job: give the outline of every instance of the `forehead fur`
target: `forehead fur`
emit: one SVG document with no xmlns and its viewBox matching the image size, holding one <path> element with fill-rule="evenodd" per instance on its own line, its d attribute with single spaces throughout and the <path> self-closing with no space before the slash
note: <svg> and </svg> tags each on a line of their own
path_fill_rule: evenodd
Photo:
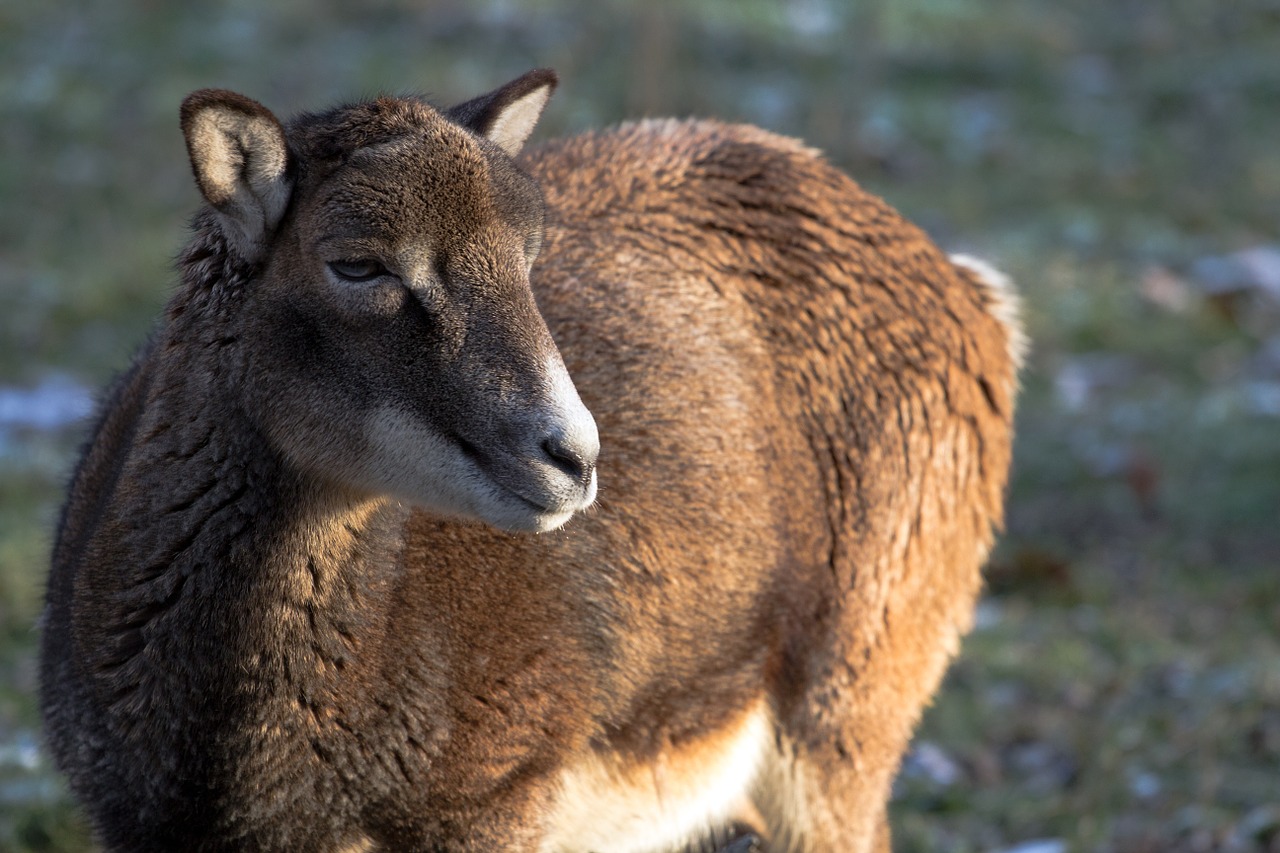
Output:
<svg viewBox="0 0 1280 853">
<path fill-rule="evenodd" d="M 288 124 L 286 133 L 295 156 L 299 192 L 295 195 L 326 224 L 341 223 L 370 234 L 380 233 L 390 240 L 446 226 L 453 235 L 473 233 L 491 224 L 525 231 L 524 242 L 531 243 L 530 233 L 541 234 L 544 205 L 538 185 L 499 149 L 423 101 L 410 98 L 381 97 L 371 101 L 298 117 Z"/>
<path fill-rule="evenodd" d="M 344 106 L 322 113 L 303 114 L 289 123 L 288 134 L 291 144 L 305 162 L 346 161 L 357 150 L 411 135 L 420 135 L 424 132 L 454 130 L 464 139 L 468 134 L 454 126 L 434 108 L 420 100 L 383 96 L 369 102 Z"/>
</svg>

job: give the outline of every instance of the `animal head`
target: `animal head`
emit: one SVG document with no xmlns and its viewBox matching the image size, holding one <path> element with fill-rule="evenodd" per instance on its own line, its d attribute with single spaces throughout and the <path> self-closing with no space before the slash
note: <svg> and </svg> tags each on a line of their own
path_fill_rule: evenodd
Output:
<svg viewBox="0 0 1280 853">
<path fill-rule="evenodd" d="M 475 518 L 508 530 L 543 531 L 558 527 L 595 499 L 598 438 L 594 420 L 580 401 L 530 290 L 529 273 L 543 240 L 543 204 L 539 187 L 514 162 L 557 82 L 554 73 L 542 69 L 445 112 L 414 99 L 384 98 L 282 123 L 261 104 L 232 92 L 204 89 L 189 96 L 182 106 L 182 125 L 197 183 L 210 208 L 202 219 L 249 273 L 236 296 L 230 330 L 222 336 L 241 352 L 241 404 L 278 452 L 301 471 L 352 489 L 397 497 L 448 515 Z"/>
</svg>

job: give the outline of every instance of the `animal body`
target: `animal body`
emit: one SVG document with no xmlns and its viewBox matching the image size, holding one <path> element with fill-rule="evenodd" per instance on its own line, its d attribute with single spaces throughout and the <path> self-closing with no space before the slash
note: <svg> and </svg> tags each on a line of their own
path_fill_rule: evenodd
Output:
<svg viewBox="0 0 1280 853">
<path fill-rule="evenodd" d="M 73 479 L 54 548 L 42 647 L 42 705 L 51 751 L 109 850 L 657 851 L 695 848 L 749 829 L 774 851 L 887 850 L 886 798 L 915 723 L 969 624 L 983 561 L 1002 516 L 1020 337 L 1009 288 L 985 266 L 947 258 L 917 229 L 800 143 L 753 128 L 709 122 L 645 121 L 520 152 L 556 82 L 540 70 L 450 110 L 390 97 L 279 122 L 263 105 L 226 91 L 198 91 L 184 102 L 181 121 L 203 199 L 164 320 L 109 394 Z"/>
</svg>

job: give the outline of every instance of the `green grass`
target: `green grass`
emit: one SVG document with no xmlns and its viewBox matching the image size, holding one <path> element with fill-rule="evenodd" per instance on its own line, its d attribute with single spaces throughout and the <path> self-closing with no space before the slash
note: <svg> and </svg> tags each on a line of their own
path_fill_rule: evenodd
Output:
<svg viewBox="0 0 1280 853">
<path fill-rule="evenodd" d="M 1246 388 L 1264 344 L 1280 336 L 1280 320 L 1227 314 L 1192 293 L 1181 313 L 1145 299 L 1141 282 L 1156 266 L 1180 276 L 1195 257 L 1277 240 L 1280 197 L 1280 6 L 1275 1 L 927 0 L 787 3 L 754 0 L 647 3 L 581 0 L 450 2 L 152 4 L 141 0 L 91 0 L 74 4 L 10 0 L 0 17 L 0 385 L 30 385 L 57 368 L 96 386 L 123 364 L 165 299 L 187 219 L 196 202 L 175 117 L 182 96 L 203 85 L 239 89 L 285 114 L 379 91 L 428 91 L 447 101 L 472 95 L 538 64 L 557 67 L 563 82 L 539 132 L 543 137 L 648 114 L 702 114 L 744 120 L 807 139 L 929 229 L 945 246 L 987 254 L 1019 282 L 1035 347 L 1025 375 L 1007 535 L 993 558 L 985 625 L 972 636 L 920 730 L 960 771 L 949 786 L 912 773 L 901 779 L 892 813 L 900 851 L 989 851 L 1033 838 L 1062 838 L 1079 851 L 1280 850 L 1280 422 L 1251 408 Z M 83 851 L 87 838 L 49 766 L 17 748 L 35 736 L 35 633 L 51 526 L 77 434 L 0 434 L 0 851 Z"/>
</svg>

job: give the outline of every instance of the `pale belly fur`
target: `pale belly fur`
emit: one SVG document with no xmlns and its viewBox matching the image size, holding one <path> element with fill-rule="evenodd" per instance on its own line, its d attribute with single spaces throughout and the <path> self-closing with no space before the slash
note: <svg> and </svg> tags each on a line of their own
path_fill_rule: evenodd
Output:
<svg viewBox="0 0 1280 853">
<path fill-rule="evenodd" d="M 705 738 L 661 752 L 652 763 L 636 765 L 608 755 L 591 755 L 563 770 L 559 793 L 541 848 L 542 853 L 654 853 L 681 849 L 684 844 L 753 811 L 749 798 L 773 737 L 773 725 L 766 702 L 762 699 L 728 727 Z"/>
</svg>

